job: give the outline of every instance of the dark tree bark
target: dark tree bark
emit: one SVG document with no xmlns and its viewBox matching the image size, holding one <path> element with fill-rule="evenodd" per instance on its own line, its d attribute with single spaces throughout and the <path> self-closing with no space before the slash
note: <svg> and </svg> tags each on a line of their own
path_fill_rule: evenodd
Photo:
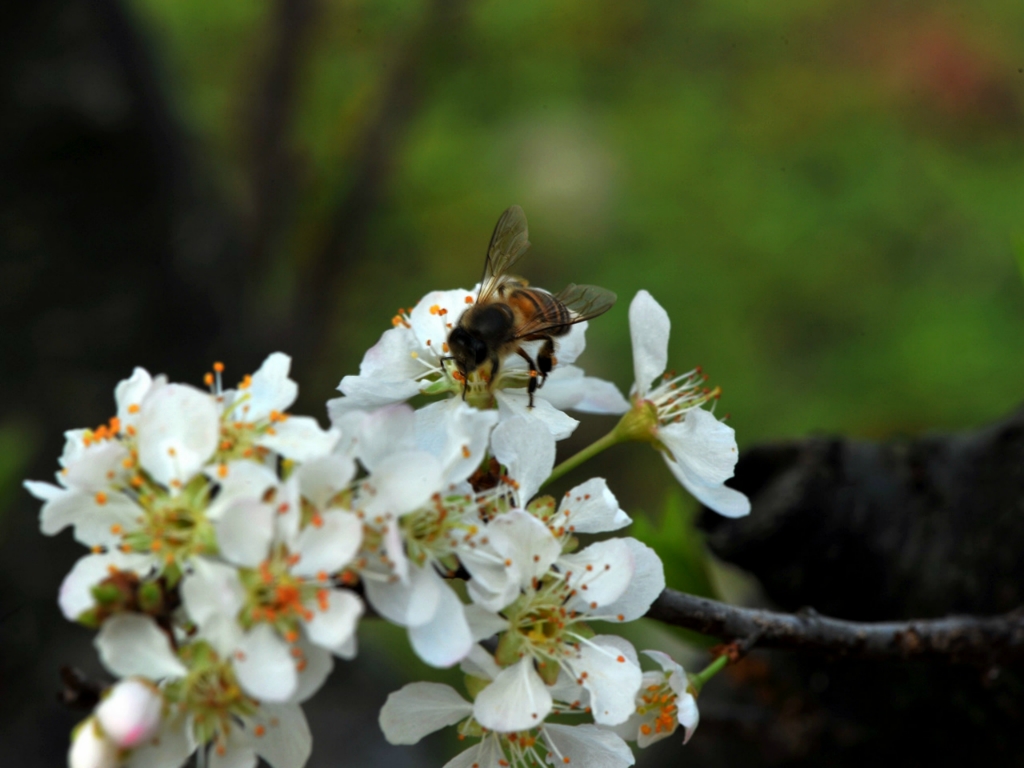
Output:
<svg viewBox="0 0 1024 768">
<path fill-rule="evenodd" d="M 704 517 L 712 550 L 725 559 L 757 574 L 771 600 L 789 611 L 808 604 L 829 615 L 861 620 L 937 617 L 953 613 L 988 614 L 1007 612 L 1024 604 L 1024 430 L 1024 410 L 982 430 L 879 443 L 831 438 L 815 438 L 757 447 L 742 453 L 734 484 L 753 498 L 755 513 L 740 522 Z"/>
<path fill-rule="evenodd" d="M 989 427 L 969 432 L 876 442 L 819 437 L 754 447 L 743 451 L 732 485 L 751 496 L 754 512 L 747 518 L 729 521 L 705 510 L 701 520 L 716 555 L 755 574 L 772 604 L 790 613 L 808 606 L 831 616 L 862 621 L 892 621 L 963 614 L 979 616 L 1008 613 L 1024 603 L 1024 412 L 1018 412 Z M 729 686 L 706 688 L 711 713 L 720 713 L 714 728 L 749 739 L 754 750 L 745 757 L 762 764 L 767 753 L 775 764 L 860 765 L 867 759 L 915 766 L 959 759 L 982 765 L 1001 760 L 1017 764 L 1024 756 L 1016 735 L 1024 714 L 1021 663 L 954 667 L 942 662 L 877 662 L 756 650 L 750 663 L 763 666 L 753 701 L 748 679 L 723 698 Z M 792 743 L 778 737 L 787 727 L 803 734 Z M 735 715 L 743 710 L 750 716 L 740 722 Z"/>
</svg>

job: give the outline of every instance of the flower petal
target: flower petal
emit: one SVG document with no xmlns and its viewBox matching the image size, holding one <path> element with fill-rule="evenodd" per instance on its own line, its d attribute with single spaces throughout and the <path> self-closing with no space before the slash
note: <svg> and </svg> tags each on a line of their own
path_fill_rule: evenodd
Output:
<svg viewBox="0 0 1024 768">
<path fill-rule="evenodd" d="M 601 533 L 620 529 L 630 524 L 632 520 L 619 506 L 616 498 L 603 478 L 593 478 L 567 492 L 559 507 L 558 516 L 552 523 L 576 533 Z"/>
<path fill-rule="evenodd" d="M 458 398 L 449 398 L 426 405 L 415 412 L 415 436 L 417 448 L 439 457 L 444 470 L 446 484 L 461 482 L 470 476 L 480 464 L 489 442 L 490 432 L 498 420 L 498 414 L 492 410 L 481 410 L 465 404 Z"/>
<path fill-rule="evenodd" d="M 181 594 L 186 612 L 199 627 L 201 636 L 212 644 L 221 655 L 229 655 L 237 648 L 242 636 L 242 629 L 238 622 L 238 616 L 245 602 L 246 594 L 236 568 L 200 557 L 191 560 L 191 570 L 183 576 L 181 587 Z"/>
<path fill-rule="evenodd" d="M 131 499 L 120 493 L 104 495 L 80 491 L 67 491 L 45 503 L 40 513 L 41 531 L 46 535 L 53 535 L 69 525 L 74 525 L 75 539 L 86 546 L 114 546 L 120 542 L 121 533 L 137 528 L 142 511 Z"/>
<path fill-rule="evenodd" d="M 190 718 L 179 714 L 174 714 L 164 721 L 157 737 L 133 750 L 125 760 L 124 768 L 169 768 L 181 766 L 196 749 Z"/>
<path fill-rule="evenodd" d="M 112 575 L 111 571 L 131 571 L 143 576 L 149 569 L 153 561 L 148 554 L 124 553 L 117 549 L 113 549 L 107 552 L 86 555 L 78 560 L 64 579 L 60 588 L 58 602 L 65 617 L 74 622 L 83 612 L 95 607 L 95 599 L 92 593 L 93 587 Z"/>
<path fill-rule="evenodd" d="M 188 672 L 172 649 L 169 638 L 157 625 L 151 617 L 133 613 L 121 613 L 108 618 L 103 624 L 94 642 L 104 666 L 113 673 L 121 677 L 139 676 L 157 680 L 167 677 L 175 678 L 183 676 Z"/>
<path fill-rule="evenodd" d="M 268 418 L 272 411 L 285 412 L 294 402 L 298 393 L 298 384 L 288 377 L 291 363 L 291 357 L 279 351 L 269 355 L 258 370 L 251 376 L 251 383 L 245 393 L 249 396 L 242 405 L 241 413 L 236 414 L 246 421 L 253 422 Z"/>
<path fill-rule="evenodd" d="M 359 550 L 363 535 L 363 524 L 355 514 L 340 510 L 330 510 L 319 515 L 319 524 L 310 524 L 298 534 L 296 544 L 297 552 L 300 556 L 292 571 L 295 575 L 312 578 L 322 574 L 333 574 L 348 564 Z"/>
<path fill-rule="evenodd" d="M 343 397 L 332 399 L 327 402 L 328 414 L 332 424 L 336 425 L 348 414 L 354 411 L 365 411 L 404 401 L 419 393 L 419 383 L 414 379 L 401 379 L 385 380 L 374 377 L 354 376 L 345 376 L 338 387 L 344 393 Z"/>
<path fill-rule="evenodd" d="M 556 760 L 548 760 L 554 764 L 565 762 L 574 766 L 584 766 L 588 768 L 625 768 L 634 764 L 634 755 L 624 740 L 610 730 L 591 724 L 570 725 L 556 724 L 545 724 L 542 731 L 544 739 Z"/>
<path fill-rule="evenodd" d="M 635 698 L 642 681 L 642 674 L 635 651 L 629 642 L 620 637 L 611 635 L 603 636 L 599 635 L 581 644 L 578 656 L 570 661 L 573 672 L 591 695 L 591 709 L 595 722 L 605 725 L 614 725 L 624 722 L 635 710 Z"/>
<path fill-rule="evenodd" d="M 255 568 L 268 556 L 270 545 L 274 537 L 275 529 L 274 521 L 275 511 L 271 506 L 252 499 L 239 499 L 226 508 L 219 518 L 214 522 L 218 543 L 223 557 L 236 564 Z"/>
<path fill-rule="evenodd" d="M 501 421 L 491 434 L 491 449 L 496 459 L 507 468 L 509 474 L 518 484 L 518 495 L 523 506 L 536 493 L 542 483 L 549 476 L 554 465 L 556 451 L 554 438 L 536 421 L 523 416 Z"/>
<path fill-rule="evenodd" d="M 529 396 L 525 389 L 502 389 L 495 392 L 495 396 L 502 421 L 512 419 L 518 416 L 533 420 L 544 426 L 557 441 L 569 437 L 578 425 L 579 421 L 558 410 L 540 394 L 535 395 L 532 408 L 529 407 Z"/>
<path fill-rule="evenodd" d="M 630 333 L 632 342 L 636 391 L 641 398 L 646 397 L 652 381 L 661 375 L 666 369 L 668 356 L 668 344 L 671 324 L 668 314 L 646 290 L 640 290 L 631 303 L 629 310 Z"/>
<path fill-rule="evenodd" d="M 116 768 L 119 764 L 117 745 L 100 731 L 96 718 L 89 717 L 76 732 L 68 754 L 68 768 Z"/>
<path fill-rule="evenodd" d="M 293 704 L 262 704 L 251 722 L 264 728 L 263 735 L 257 735 L 252 741 L 259 755 L 274 768 L 302 768 L 308 760 L 312 750 L 312 739 L 308 723 L 300 706 Z M 252 728 L 248 733 L 255 733 L 256 729 Z"/>
<path fill-rule="evenodd" d="M 426 503 L 433 494 L 441 490 L 443 485 L 442 467 L 436 457 L 421 451 L 412 451 L 393 454 L 382 460 L 374 472 L 361 483 L 361 489 L 367 491 L 358 498 L 360 505 L 370 517 L 388 514 L 398 516 L 414 510 Z"/>
<path fill-rule="evenodd" d="M 427 623 L 434 617 L 441 599 L 441 589 L 446 587 L 442 580 L 431 567 L 421 567 L 410 564 L 408 584 L 398 580 L 392 581 L 382 581 L 367 577 L 363 582 L 367 598 L 374 609 L 387 619 L 402 626 L 419 626 Z"/>
<path fill-rule="evenodd" d="M 395 745 L 409 745 L 417 743 L 425 736 L 447 726 L 454 725 L 472 714 L 474 707 L 450 686 L 431 682 L 415 682 L 407 685 L 389 695 L 379 715 L 379 724 L 388 742 Z"/>
<path fill-rule="evenodd" d="M 613 603 L 603 606 L 600 611 L 602 615 L 619 617 L 618 620 L 624 622 L 632 621 L 645 615 L 654 601 L 665 589 L 664 567 L 660 558 L 654 550 L 632 537 L 622 539 L 629 547 L 633 555 L 634 569 L 633 577 L 624 593 Z"/>
<path fill-rule="evenodd" d="M 429 622 L 410 628 L 409 633 L 410 642 L 414 650 L 423 661 L 432 666 L 442 668 L 453 666 L 467 655 L 474 641 L 460 599 L 447 583 L 442 583 L 437 609 Z"/>
<path fill-rule="evenodd" d="M 234 667 L 240 685 L 249 694 L 261 700 L 271 702 L 284 702 L 291 698 L 297 687 L 297 673 L 295 661 L 290 652 L 290 648 L 273 627 L 267 624 L 258 624 L 242 637 L 234 661 Z"/>
<path fill-rule="evenodd" d="M 544 524 L 528 513 L 518 510 L 513 510 L 494 519 L 487 528 L 491 543 L 498 552 L 505 557 L 504 565 L 518 578 L 520 587 L 528 587 L 537 578 L 542 577 L 556 560 L 561 552 L 561 543 Z"/>
<path fill-rule="evenodd" d="M 220 426 L 218 411 L 213 396 L 186 385 L 170 384 L 151 391 L 141 405 L 138 426 L 138 450 L 140 463 L 156 481 L 171 489 L 173 495 L 198 472 L 216 449 Z"/>
<path fill-rule="evenodd" d="M 352 459 L 346 456 L 335 454 L 321 457 L 302 464 L 295 472 L 297 477 L 301 494 L 320 510 L 325 509 L 330 501 L 341 491 L 347 488 L 355 475 L 355 465 Z"/>
<path fill-rule="evenodd" d="M 421 353 L 431 353 L 435 357 L 440 357 L 443 353 L 443 344 L 463 313 L 471 304 L 466 301 L 466 297 L 472 297 L 475 293 L 462 289 L 455 289 L 443 291 L 433 291 L 425 295 L 416 305 L 409 314 L 409 323 L 421 347 Z"/>
<path fill-rule="evenodd" d="M 504 768 L 503 764 L 507 764 L 497 740 L 494 736 L 484 736 L 483 740 L 479 743 L 462 752 L 445 764 L 442 768 Z"/>
<path fill-rule="evenodd" d="M 557 409 L 602 414 L 621 414 L 629 410 L 629 403 L 613 383 L 594 377 L 585 376 L 583 370 L 575 366 L 559 366 L 549 376 L 539 394 Z"/>
<path fill-rule="evenodd" d="M 144 368 L 136 367 L 130 378 L 120 381 L 115 388 L 115 400 L 117 404 L 117 416 L 123 429 L 129 426 L 136 426 L 141 403 L 153 385 L 153 380 L 150 374 Z"/>
<path fill-rule="evenodd" d="M 237 499 L 241 498 L 258 499 L 269 489 L 275 487 L 278 483 L 276 472 L 266 465 L 247 459 L 240 459 L 207 471 L 207 476 L 219 485 L 219 490 L 207 510 L 207 518 L 218 519 L 225 509 Z"/>
<path fill-rule="evenodd" d="M 332 652 L 310 642 L 306 636 L 300 635 L 295 647 L 301 651 L 304 663 L 299 666 L 298 683 L 296 691 L 290 699 L 291 703 L 301 704 L 313 696 L 323 686 L 334 667 L 334 662 Z"/>
<path fill-rule="evenodd" d="M 602 606 L 611 605 L 623 595 L 633 578 L 635 566 L 631 549 L 624 539 L 613 538 L 592 544 L 580 552 L 561 556 L 558 561 L 559 567 L 566 575 L 566 580 L 575 593 L 566 606 L 584 613 L 593 611 Z"/>
<path fill-rule="evenodd" d="M 530 729 L 542 723 L 552 709 L 552 698 L 546 686 L 534 668 L 532 657 L 525 657 L 514 665 L 503 670 L 490 685 L 478 694 L 474 704 L 474 717 L 484 727 L 499 732 L 511 732 Z"/>
<path fill-rule="evenodd" d="M 363 603 L 354 593 L 343 589 L 326 589 L 326 608 L 314 610 L 312 619 L 305 624 L 311 642 L 329 650 L 343 647 L 355 631 L 359 620 L 364 611 Z"/>
<path fill-rule="evenodd" d="M 416 450 L 415 431 L 415 419 L 413 409 L 404 403 L 398 403 L 377 409 L 365 416 L 360 423 L 353 438 L 352 451 L 366 469 L 372 473 L 383 460 L 392 454 Z"/>
<path fill-rule="evenodd" d="M 155 686 L 130 677 L 117 683 L 102 700 L 95 710 L 96 716 L 107 736 L 123 748 L 134 748 L 149 739 L 159 728 L 164 700 Z"/>
<path fill-rule="evenodd" d="M 276 424 L 258 440 L 258 444 L 275 452 L 286 458 L 301 462 L 310 461 L 330 453 L 338 442 L 340 437 L 340 432 L 334 429 L 324 430 L 314 418 L 306 416 L 293 416 L 289 415 L 286 420 Z"/>
</svg>

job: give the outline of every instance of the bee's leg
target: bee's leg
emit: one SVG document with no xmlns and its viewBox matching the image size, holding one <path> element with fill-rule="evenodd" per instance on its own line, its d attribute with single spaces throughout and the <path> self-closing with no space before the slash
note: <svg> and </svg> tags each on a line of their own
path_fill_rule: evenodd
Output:
<svg viewBox="0 0 1024 768">
<path fill-rule="evenodd" d="M 538 386 L 543 386 L 549 373 L 551 372 L 555 361 L 554 356 L 554 343 L 552 337 L 546 336 L 543 344 L 537 356 L 537 365 L 541 375 L 541 380 Z"/>
<path fill-rule="evenodd" d="M 538 366 L 530 356 L 521 348 L 516 351 L 521 357 L 527 361 L 530 371 L 530 376 L 528 388 L 529 402 L 528 407 L 533 409 L 533 397 L 534 393 L 538 387 Z"/>
</svg>

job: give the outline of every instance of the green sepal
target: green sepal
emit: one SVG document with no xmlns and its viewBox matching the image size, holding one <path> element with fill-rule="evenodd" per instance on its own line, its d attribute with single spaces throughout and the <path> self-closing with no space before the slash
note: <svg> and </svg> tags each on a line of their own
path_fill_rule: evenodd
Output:
<svg viewBox="0 0 1024 768">
<path fill-rule="evenodd" d="M 536 498 L 528 504 L 526 510 L 531 514 L 539 519 L 546 521 L 554 514 L 556 508 L 555 499 L 549 495 L 545 495 Z"/>
<path fill-rule="evenodd" d="M 565 554 L 571 553 L 577 550 L 579 546 L 579 539 L 575 536 L 569 536 L 563 545 L 562 549 L 562 553 Z"/>
<path fill-rule="evenodd" d="M 466 690 L 470 697 L 474 701 L 481 691 L 489 685 L 491 681 L 471 675 L 465 675 L 464 683 Z"/>
<path fill-rule="evenodd" d="M 588 640 L 596 636 L 596 632 L 587 624 L 584 622 L 577 622 L 572 625 L 572 633 Z"/>
<path fill-rule="evenodd" d="M 522 637 L 518 632 L 512 631 L 507 631 L 501 635 L 495 655 L 495 659 L 500 666 L 505 667 L 509 666 L 518 662 L 521 657 L 521 650 L 523 643 Z"/>
<path fill-rule="evenodd" d="M 180 565 L 176 562 L 173 562 L 166 566 L 163 572 L 164 577 L 166 582 L 167 588 L 172 590 L 176 588 L 183 575 Z"/>
<path fill-rule="evenodd" d="M 91 592 L 98 606 L 109 608 L 123 603 L 124 598 L 124 594 L 118 586 L 110 583 L 101 583 L 92 587 Z"/>
<path fill-rule="evenodd" d="M 560 671 L 560 666 L 552 660 L 550 659 L 540 662 L 536 666 L 537 670 L 541 677 L 548 686 L 553 686 L 557 682 Z"/>
<path fill-rule="evenodd" d="M 100 619 L 98 610 L 94 607 L 82 612 L 76 619 L 76 622 L 89 629 L 98 629 L 100 625 Z"/>
<path fill-rule="evenodd" d="M 442 377 L 425 388 L 421 389 L 421 394 L 430 395 L 436 395 L 452 391 L 451 385 L 448 379 L 444 377 Z"/>
<path fill-rule="evenodd" d="M 157 614 L 162 612 L 165 604 L 163 591 L 158 583 L 153 581 L 149 581 L 141 584 L 138 589 L 137 594 L 139 605 L 144 612 L 151 614 Z"/>
</svg>

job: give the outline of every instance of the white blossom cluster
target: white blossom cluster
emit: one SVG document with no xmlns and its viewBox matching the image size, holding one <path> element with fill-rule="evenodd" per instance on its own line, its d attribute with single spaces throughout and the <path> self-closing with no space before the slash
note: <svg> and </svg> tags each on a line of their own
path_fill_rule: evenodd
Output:
<svg viewBox="0 0 1024 768">
<path fill-rule="evenodd" d="M 450 724 L 472 744 L 445 768 L 491 768 L 562 763 L 607 768 L 634 764 L 627 740 L 645 746 L 684 727 L 687 739 L 698 722 L 694 691 L 681 667 L 660 651 L 644 652 L 661 668 L 644 672 L 634 646 L 614 633 L 614 625 L 642 617 L 665 586 L 662 564 L 652 549 L 630 537 L 607 537 L 632 522 L 602 478 L 588 479 L 557 499 L 537 493 L 554 472 L 557 443 L 579 423 L 564 410 L 623 414 L 615 439 L 651 441 L 680 482 L 703 503 L 730 517 L 748 513 L 748 499 L 725 485 L 738 458 L 733 431 L 704 407 L 715 399 L 698 371 L 666 377 L 669 317 L 647 292 L 638 293 L 630 308 L 636 382 L 627 401 L 611 383 L 587 376 L 573 364 L 584 348 L 585 322 L 559 340 L 557 364 L 529 408 L 527 367 L 510 354 L 497 381 L 459 377 L 447 360 L 446 338 L 477 291 L 432 292 L 407 312 L 401 312 L 328 407 L 332 427 L 287 412 L 298 394 L 287 355 L 275 353 L 234 389 L 222 388 L 222 364 L 207 376 L 208 392 L 138 370 L 115 388 L 117 415 L 101 428 L 68 431 L 56 484 L 28 481 L 25 487 L 43 502 L 41 528 L 49 536 L 69 527 L 89 551 L 64 579 L 58 602 L 67 618 L 99 629 L 95 642 L 104 666 L 119 679 L 74 734 L 68 760 L 72 768 L 177 768 L 198 751 L 200 764 L 216 768 L 255 767 L 258 755 L 275 768 L 302 768 L 311 752 L 311 737 L 300 705 L 325 682 L 336 657 L 355 659 L 357 627 L 368 605 L 377 616 L 406 628 L 412 648 L 427 665 L 463 669 L 468 699 L 447 686 L 419 681 L 391 694 L 379 717 L 384 734 L 393 744 L 409 744 Z M 405 402 L 418 394 L 432 398 L 417 410 Z"/>
</svg>

